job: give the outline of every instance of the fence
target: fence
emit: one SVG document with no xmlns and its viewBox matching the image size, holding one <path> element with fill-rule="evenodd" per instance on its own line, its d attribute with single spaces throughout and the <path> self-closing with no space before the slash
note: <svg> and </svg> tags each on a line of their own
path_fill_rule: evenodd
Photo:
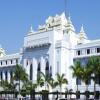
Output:
<svg viewBox="0 0 100 100">
<path fill-rule="evenodd" d="M 44 90 L 40 92 L 35 92 L 33 89 L 30 93 L 26 93 L 28 92 L 23 91 L 20 93 L 23 97 L 24 98 L 20 100 L 75 100 L 79 99 L 77 100 L 94 100 L 94 92 L 91 92 L 87 91 L 83 93 L 80 93 L 79 91 L 75 93 L 73 92 L 66 92 L 68 91 L 64 92 L 57 92 L 59 91 L 53 92 L 49 92 L 45 90 Z M 14 91 L 1 91 L 0 94 L 0 100 L 19 100 L 18 98 L 20 98 L 19 95 L 19 93 Z M 100 91 L 96 91 L 95 100 L 100 100 L 99 95 L 100 97 Z M 84 98 L 81 98 L 82 95 Z M 74 99 L 73 97 L 74 95 Z"/>
</svg>

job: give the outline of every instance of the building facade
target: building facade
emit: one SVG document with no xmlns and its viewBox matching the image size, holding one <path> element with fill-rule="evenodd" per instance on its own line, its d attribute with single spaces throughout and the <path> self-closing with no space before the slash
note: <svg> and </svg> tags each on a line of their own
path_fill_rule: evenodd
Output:
<svg viewBox="0 0 100 100">
<path fill-rule="evenodd" d="M 35 32 L 31 27 L 28 33 L 24 38 L 24 43 L 19 53 L 16 54 L 6 55 L 3 49 L 1 47 L 0 52 L 0 79 L 2 79 L 10 81 L 11 73 L 13 70 L 16 64 L 17 63 L 22 64 L 26 71 L 29 76 L 29 78 L 34 84 L 36 81 L 37 77 L 37 73 L 40 71 L 46 74 L 48 74 L 48 73 L 55 79 L 56 79 L 56 75 L 57 73 L 61 74 L 65 74 L 65 76 L 68 80 L 68 86 L 63 88 L 63 91 L 65 88 L 72 89 L 74 90 L 72 91 L 76 91 L 76 79 L 72 77 L 72 71 L 70 68 L 71 65 L 73 65 L 74 60 L 81 59 L 82 59 L 82 63 L 86 63 L 87 59 L 92 56 L 94 55 L 96 56 L 100 56 L 100 40 L 89 40 L 84 30 L 83 25 L 81 28 L 79 33 L 78 34 L 75 30 L 75 28 L 69 16 L 67 19 L 64 13 L 60 14 L 62 15 L 57 15 L 53 17 L 51 17 L 51 16 L 47 18 L 44 25 L 39 25 L 38 29 L 39 30 Z M 84 91 L 85 89 L 85 84 L 81 82 L 80 83 L 80 91 Z M 90 91 L 93 91 L 93 82 L 91 82 L 91 83 L 89 86 Z M 97 89 L 100 91 L 100 88 L 99 85 Z"/>
</svg>

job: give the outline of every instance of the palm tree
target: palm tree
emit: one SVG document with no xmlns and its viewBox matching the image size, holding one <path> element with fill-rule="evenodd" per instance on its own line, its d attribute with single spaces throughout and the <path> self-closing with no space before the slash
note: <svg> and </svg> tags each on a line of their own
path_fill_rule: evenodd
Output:
<svg viewBox="0 0 100 100">
<path fill-rule="evenodd" d="M 62 74 L 61 75 L 57 73 L 57 77 L 56 75 L 57 79 L 56 77 L 57 80 L 55 84 L 59 86 L 60 88 L 60 94 L 62 90 L 62 85 L 64 84 L 68 84 L 68 82 L 66 78 L 63 77 L 66 75 Z M 61 94 L 60 95 L 61 97 Z"/>
<path fill-rule="evenodd" d="M 94 96 L 95 98 L 96 90 L 96 81 L 98 80 L 99 82 L 100 72 L 100 57 L 92 56 L 88 61 L 89 65 L 90 63 L 92 74 L 91 78 L 93 79 L 94 83 Z"/>
<path fill-rule="evenodd" d="M 28 80 L 29 81 L 25 81 L 22 87 L 22 90 L 25 90 L 30 93 L 30 91 L 35 89 L 37 86 L 37 84 L 33 84 L 32 81 Z"/>
<path fill-rule="evenodd" d="M 57 86 L 57 81 L 56 83 L 52 77 L 48 82 L 50 87 L 53 89 L 54 88 Z"/>
<path fill-rule="evenodd" d="M 49 74 L 47 75 L 46 75 L 42 72 L 40 72 L 40 75 L 42 75 L 42 78 L 44 82 L 45 88 L 46 91 L 47 87 L 49 88 L 49 81 L 51 78 Z"/>
<path fill-rule="evenodd" d="M 74 66 L 69 67 L 72 69 L 73 73 L 72 73 L 74 78 L 75 76 L 76 78 L 76 82 L 77 80 L 76 84 L 77 82 L 77 92 L 78 90 L 78 80 L 82 78 L 81 76 L 82 74 L 82 66 L 80 61 L 76 61 L 74 64 Z"/>
<path fill-rule="evenodd" d="M 84 66 L 86 67 L 82 67 L 82 81 L 85 83 L 86 87 L 86 91 L 88 91 L 88 88 L 89 80 L 91 76 L 91 68 L 88 66 Z"/>
<path fill-rule="evenodd" d="M 0 82 L 0 86 L 6 91 L 14 91 L 16 86 L 12 83 L 9 83 L 9 82 L 5 80 L 6 81 L 2 80 Z"/>
<path fill-rule="evenodd" d="M 15 68 L 14 73 L 13 80 L 19 81 L 19 93 L 20 91 L 20 81 L 22 81 L 23 82 L 28 80 L 28 75 L 27 75 L 25 70 L 22 66 L 17 64 Z"/>
<path fill-rule="evenodd" d="M 37 80 L 36 84 L 38 88 L 38 92 L 39 91 L 39 87 L 42 87 L 44 83 L 44 80 L 42 79 L 42 75 L 40 71 L 37 75 Z"/>
</svg>

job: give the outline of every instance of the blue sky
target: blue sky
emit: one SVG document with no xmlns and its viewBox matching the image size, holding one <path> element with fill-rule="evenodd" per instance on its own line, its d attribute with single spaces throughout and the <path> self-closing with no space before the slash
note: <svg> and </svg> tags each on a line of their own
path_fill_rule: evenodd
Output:
<svg viewBox="0 0 100 100">
<path fill-rule="evenodd" d="M 0 0 L 0 43 L 7 53 L 12 53 L 19 52 L 19 50 L 23 45 L 24 36 L 26 35 L 31 25 L 32 25 L 34 30 L 36 30 L 37 29 L 39 24 L 43 24 L 44 23 L 46 18 L 50 15 L 51 16 L 55 16 L 56 14 L 60 14 L 64 11 L 65 7 L 64 7 L 65 5 L 64 0 Z M 99 39 L 100 37 L 100 0 L 67 0 L 66 9 L 66 10 L 68 16 L 70 14 L 72 21 L 76 29 L 76 32 L 80 32 L 79 31 L 82 23 L 83 25 L 88 37 L 91 39 Z"/>
</svg>

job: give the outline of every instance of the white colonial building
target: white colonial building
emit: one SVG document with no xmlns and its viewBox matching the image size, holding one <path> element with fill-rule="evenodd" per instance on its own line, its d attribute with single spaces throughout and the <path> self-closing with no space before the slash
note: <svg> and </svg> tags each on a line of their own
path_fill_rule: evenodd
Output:
<svg viewBox="0 0 100 100">
<path fill-rule="evenodd" d="M 38 30 L 39 31 L 34 31 L 31 27 L 28 33 L 24 38 L 24 43 L 20 52 L 20 53 L 8 55 L 7 56 L 2 48 L 0 50 L 0 79 L 6 80 L 10 81 L 11 74 L 16 64 L 17 63 L 22 64 L 26 71 L 29 76 L 29 79 L 33 81 L 34 82 L 36 82 L 38 72 L 41 71 L 46 74 L 50 74 L 55 80 L 57 73 L 62 74 L 64 73 L 66 78 L 68 79 L 68 84 L 67 88 L 69 89 L 73 89 L 73 91 L 76 91 L 76 78 L 75 80 L 72 76 L 72 71 L 70 68 L 71 65 L 73 65 L 74 60 L 81 59 L 82 59 L 82 63 L 86 63 L 86 62 L 88 58 L 89 57 L 93 55 L 100 56 L 100 40 L 89 40 L 84 30 L 83 25 L 82 26 L 79 33 L 76 33 L 75 28 L 69 16 L 67 19 L 64 13 L 60 14 L 62 15 L 57 15 L 53 17 L 48 17 L 44 25 L 39 25 Z M 80 91 L 85 91 L 85 84 L 81 82 L 79 82 L 80 86 Z M 93 83 L 91 80 L 91 84 L 89 86 L 89 90 L 92 91 L 93 91 Z M 100 91 L 100 87 L 96 89 Z M 65 89 L 65 88 L 66 87 L 62 88 Z"/>
</svg>

